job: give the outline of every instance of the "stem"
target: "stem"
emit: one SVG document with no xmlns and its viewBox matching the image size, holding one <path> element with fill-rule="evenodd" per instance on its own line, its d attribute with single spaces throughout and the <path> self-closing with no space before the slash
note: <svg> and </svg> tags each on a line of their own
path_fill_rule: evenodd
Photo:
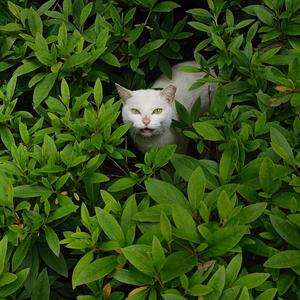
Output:
<svg viewBox="0 0 300 300">
<path fill-rule="evenodd" d="M 122 171 L 124 175 L 127 175 L 127 172 L 114 160 L 110 157 L 109 158 L 118 168 L 118 169 Z"/>
</svg>

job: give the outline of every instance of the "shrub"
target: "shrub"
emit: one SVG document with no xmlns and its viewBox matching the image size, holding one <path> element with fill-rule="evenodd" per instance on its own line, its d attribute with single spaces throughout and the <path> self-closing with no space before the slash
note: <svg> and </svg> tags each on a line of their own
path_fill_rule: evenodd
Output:
<svg viewBox="0 0 300 300">
<path fill-rule="evenodd" d="M 114 1 L 52 0 L 46 2 L 13 0 L 1 3 L 0 47 L 0 179 L 0 299 L 76 299 L 82 300 L 111 299 L 166 299 L 244 300 L 295 299 L 300 298 L 300 217 L 300 159 L 299 142 L 300 124 L 299 111 L 300 101 L 299 18 L 300 0 L 229 1 L 209 0 L 200 7 L 198 2 L 143 0 Z M 210 81 L 219 84 L 209 113 L 198 118 L 201 101 L 196 102 L 191 116 L 178 103 L 179 121 L 175 123 L 196 146 L 193 155 L 176 154 L 174 144 L 161 149 L 153 148 L 142 157 L 126 137 L 129 126 L 120 123 L 120 102 L 115 98 L 114 81 L 135 89 L 146 87 L 160 72 L 171 77 L 171 65 L 184 59 L 196 59 L 200 69 L 187 67 L 186 72 L 203 71 L 208 75 L 194 83 L 195 88 Z"/>
</svg>

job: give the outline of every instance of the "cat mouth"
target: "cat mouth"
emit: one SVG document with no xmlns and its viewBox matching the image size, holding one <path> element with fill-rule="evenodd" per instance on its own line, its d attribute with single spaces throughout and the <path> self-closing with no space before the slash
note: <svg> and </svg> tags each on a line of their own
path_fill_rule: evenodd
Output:
<svg viewBox="0 0 300 300">
<path fill-rule="evenodd" d="M 154 129 L 152 129 L 145 127 L 147 128 L 140 129 L 140 132 L 144 135 L 151 135 L 154 131 Z"/>
</svg>

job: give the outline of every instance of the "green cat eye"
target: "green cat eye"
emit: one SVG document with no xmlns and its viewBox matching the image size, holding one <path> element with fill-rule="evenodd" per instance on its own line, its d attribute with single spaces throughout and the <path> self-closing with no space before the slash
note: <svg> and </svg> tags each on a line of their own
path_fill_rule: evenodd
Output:
<svg viewBox="0 0 300 300">
<path fill-rule="evenodd" d="M 133 114 L 140 114 L 140 111 L 138 109 L 132 108 L 131 111 Z"/>
<path fill-rule="evenodd" d="M 158 109 L 154 109 L 152 113 L 153 114 L 160 114 L 161 113 L 163 109 L 161 108 L 156 108 Z"/>
</svg>

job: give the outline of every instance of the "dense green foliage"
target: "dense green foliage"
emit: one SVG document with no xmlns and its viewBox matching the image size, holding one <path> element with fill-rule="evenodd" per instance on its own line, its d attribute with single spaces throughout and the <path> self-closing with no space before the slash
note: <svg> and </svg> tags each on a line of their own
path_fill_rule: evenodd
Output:
<svg viewBox="0 0 300 300">
<path fill-rule="evenodd" d="M 41 3 L 33 0 L 11 0 L 0 3 L 0 299 L 74 299 L 85 300 L 154 299 L 243 300 L 300 299 L 300 117 L 300 0 L 255 0 L 251 1 L 209 0 L 200 7 L 201 1 L 126 0 L 52 0 Z M 115 95 L 114 81 L 133 89 L 146 87 L 161 72 L 171 77 L 171 67 L 177 61 L 196 59 L 200 68 L 185 68 L 188 72 L 203 71 L 208 75 L 194 83 L 194 88 L 211 81 L 219 84 L 209 113 L 199 118 L 200 100 L 189 115 L 181 105 L 177 105 L 181 121 L 176 123 L 195 147 L 192 155 L 176 154 L 174 144 L 159 150 L 154 148 L 142 157 L 126 137 L 129 125 L 121 125 L 120 114 L 121 103 Z"/>
</svg>

